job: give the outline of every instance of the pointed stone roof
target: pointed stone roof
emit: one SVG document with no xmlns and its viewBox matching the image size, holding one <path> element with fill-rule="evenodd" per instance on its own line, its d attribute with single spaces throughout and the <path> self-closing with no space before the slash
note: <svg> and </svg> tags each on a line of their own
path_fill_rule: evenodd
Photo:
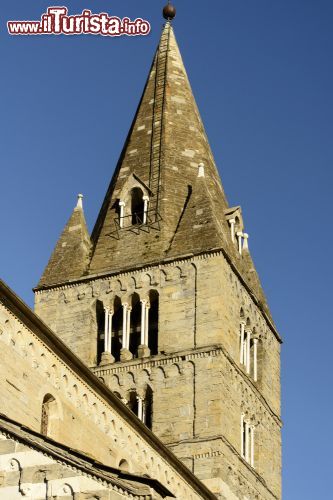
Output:
<svg viewBox="0 0 333 500">
<path fill-rule="evenodd" d="M 49 261 L 39 282 L 38 287 L 41 287 L 71 281 L 79 278 L 85 273 L 89 260 L 91 245 L 90 238 L 87 227 L 83 210 L 82 201 L 82 195 L 78 195 L 78 202 L 59 239 Z"/>
<path fill-rule="evenodd" d="M 93 274 L 120 269 L 130 261 L 132 265 L 144 264 L 163 259 L 172 248 L 171 244 L 181 220 L 189 190 L 195 186 L 198 173 L 198 164 L 205 163 L 206 183 L 212 199 L 210 206 L 212 212 L 219 207 L 217 217 L 221 218 L 227 203 L 204 129 L 193 95 L 171 24 L 167 22 L 164 28 L 159 45 L 132 125 L 92 235 L 94 249 L 89 271 Z M 134 238 L 133 232 L 129 231 L 118 232 L 117 221 L 118 217 L 117 204 L 126 190 L 128 179 L 132 173 L 148 186 L 151 192 L 149 199 L 149 216 L 151 224 L 148 232 L 138 230 Z M 129 255 L 127 249 L 135 244 L 135 253 Z"/>
</svg>

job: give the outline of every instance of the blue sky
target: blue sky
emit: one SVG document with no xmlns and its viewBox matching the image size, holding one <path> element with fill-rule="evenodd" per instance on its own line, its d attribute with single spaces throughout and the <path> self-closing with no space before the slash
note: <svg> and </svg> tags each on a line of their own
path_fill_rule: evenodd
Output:
<svg viewBox="0 0 333 500">
<path fill-rule="evenodd" d="M 284 339 L 282 364 L 283 416 L 283 484 L 285 500 L 329 499 L 329 481 L 332 465 L 332 435 L 330 421 L 333 410 L 332 395 L 332 268 L 330 255 L 333 242 L 331 226 L 333 105 L 332 33 L 333 5 L 332 0 L 252 0 L 195 2 L 187 0 L 177 0 L 178 15 L 173 25 L 230 204 L 242 206 L 251 249 L 277 326 Z M 86 36 L 68 37 L 10 37 L 5 30 L 8 19 L 38 19 L 50 4 L 44 1 L 5 0 L 1 2 L 0 46 L 1 68 L 0 91 L 0 161 L 1 169 L 0 224 L 1 244 L 0 248 L 1 276 L 29 305 L 33 303 L 32 287 L 36 285 L 61 230 L 75 205 L 77 193 L 82 192 L 88 226 L 92 228 L 138 102 L 162 26 L 161 9 L 164 3 L 157 0 L 73 1 L 63 2 L 73 14 L 87 7 L 96 12 L 106 11 L 118 16 L 143 17 L 152 23 L 152 31 L 148 37 L 112 38 Z"/>
</svg>

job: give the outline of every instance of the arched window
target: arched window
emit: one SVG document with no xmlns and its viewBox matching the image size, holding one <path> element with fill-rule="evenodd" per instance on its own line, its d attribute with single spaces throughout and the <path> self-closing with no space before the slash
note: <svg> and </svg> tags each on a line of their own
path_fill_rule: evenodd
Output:
<svg viewBox="0 0 333 500">
<path fill-rule="evenodd" d="M 99 364 L 101 360 L 102 353 L 104 352 L 104 345 L 105 323 L 105 313 L 103 303 L 97 299 L 96 304 L 96 312 L 97 334 L 97 364 Z"/>
<path fill-rule="evenodd" d="M 128 408 L 132 410 L 133 413 L 137 416 L 139 416 L 139 412 L 137 411 L 139 410 L 138 399 L 137 393 L 135 391 L 131 391 L 129 395 L 129 399 L 127 404 Z"/>
<path fill-rule="evenodd" d="M 122 338 L 123 318 L 123 314 L 121 300 L 117 295 L 114 300 L 113 308 L 112 329 L 112 354 L 117 362 L 120 360 L 120 351 L 122 347 Z"/>
<path fill-rule="evenodd" d="M 55 399 L 51 394 L 46 394 L 43 400 L 41 416 L 41 434 L 46 435 L 44 436 L 50 435 L 51 420 L 57 418 L 58 412 L 57 403 Z"/>
<path fill-rule="evenodd" d="M 151 355 L 155 355 L 158 354 L 158 335 L 159 313 L 159 293 L 155 290 L 151 290 L 149 294 L 150 307 L 149 314 L 148 340 L 148 346 L 150 350 Z"/>
<path fill-rule="evenodd" d="M 141 304 L 139 295 L 136 293 L 134 293 L 131 298 L 131 317 L 130 334 L 129 349 L 134 358 L 138 356 L 138 348 L 140 344 L 141 338 Z"/>
<path fill-rule="evenodd" d="M 144 207 L 143 192 L 140 188 L 136 187 L 131 190 L 131 207 L 132 225 L 138 225 L 143 224 L 144 220 Z"/>
<path fill-rule="evenodd" d="M 255 448 L 255 427 L 251 421 L 247 419 L 243 413 L 241 416 L 241 456 L 254 468 Z"/>
<path fill-rule="evenodd" d="M 132 410 L 132 411 L 148 428 L 152 429 L 153 404 L 153 393 L 151 388 L 148 385 L 147 387 L 144 399 L 138 396 L 136 391 L 130 391 L 127 404 L 128 408 Z"/>
</svg>

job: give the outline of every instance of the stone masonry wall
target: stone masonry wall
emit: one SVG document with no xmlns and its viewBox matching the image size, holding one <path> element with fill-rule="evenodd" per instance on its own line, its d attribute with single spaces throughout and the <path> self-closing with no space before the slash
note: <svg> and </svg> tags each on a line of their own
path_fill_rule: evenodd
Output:
<svg viewBox="0 0 333 500">
<path fill-rule="evenodd" d="M 255 488 L 260 498 L 280 498 L 281 443 L 280 438 L 280 343 L 251 295 L 220 252 L 107 277 L 36 293 L 36 311 L 79 356 L 92 367 L 96 364 L 96 345 L 95 304 L 97 299 L 110 307 L 116 295 L 126 303 L 134 291 L 142 298 L 147 298 L 150 289 L 159 291 L 159 331 L 158 344 L 159 356 L 101 367 L 95 371 L 126 401 L 129 389 L 134 387 L 143 394 L 147 384 L 153 388 L 153 430 L 201 478 L 215 482 L 213 488 L 220 488 L 218 478 L 237 495 L 248 488 Z M 243 317 L 258 339 L 258 380 L 254 382 L 252 374 L 248 375 L 240 363 L 240 322 Z M 256 427 L 255 471 L 240 457 L 240 416 L 242 412 Z M 235 477 L 239 471 L 236 487 L 229 477 Z M 212 438 L 218 438 L 219 446 L 213 446 Z M 206 465 L 213 461 L 215 466 Z M 227 462 L 232 470 L 227 469 Z"/>
<path fill-rule="evenodd" d="M 266 499 L 279 498 L 280 486 L 278 476 L 280 456 L 275 449 L 280 443 L 280 423 L 258 392 L 235 364 L 231 362 L 226 352 L 222 347 L 213 349 L 201 349 L 186 351 L 174 356 L 157 356 L 152 360 L 138 360 L 94 369 L 95 373 L 126 402 L 134 389 L 143 398 L 148 386 L 153 390 L 153 432 L 201 479 L 210 487 L 220 486 L 219 482 L 212 483 L 212 479 L 223 481 L 223 485 L 229 484 L 229 464 L 234 474 L 238 471 L 247 478 L 236 488 L 236 494 L 248 494 L 249 490 Z M 256 425 L 255 468 L 250 467 L 240 455 L 240 421 L 241 409 Z M 269 483 L 271 490 L 265 487 Z M 220 491 L 225 491 L 224 485 Z"/>
</svg>

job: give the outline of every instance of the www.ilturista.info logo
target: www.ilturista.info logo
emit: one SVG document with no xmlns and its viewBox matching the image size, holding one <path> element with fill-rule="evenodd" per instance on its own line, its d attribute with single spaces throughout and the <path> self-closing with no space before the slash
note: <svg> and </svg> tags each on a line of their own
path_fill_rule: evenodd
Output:
<svg viewBox="0 0 333 500">
<path fill-rule="evenodd" d="M 151 27 L 148 21 L 138 18 L 132 21 L 127 17 L 121 19 L 115 16 L 110 16 L 106 13 L 93 14 L 90 10 L 86 9 L 79 15 L 68 15 L 68 9 L 62 6 L 48 7 L 46 14 L 42 14 L 40 21 L 7 21 L 8 34 L 15 35 L 58 35 L 62 34 L 67 35 L 92 34 L 112 37 L 125 35 L 130 36 L 149 35 Z"/>
</svg>

